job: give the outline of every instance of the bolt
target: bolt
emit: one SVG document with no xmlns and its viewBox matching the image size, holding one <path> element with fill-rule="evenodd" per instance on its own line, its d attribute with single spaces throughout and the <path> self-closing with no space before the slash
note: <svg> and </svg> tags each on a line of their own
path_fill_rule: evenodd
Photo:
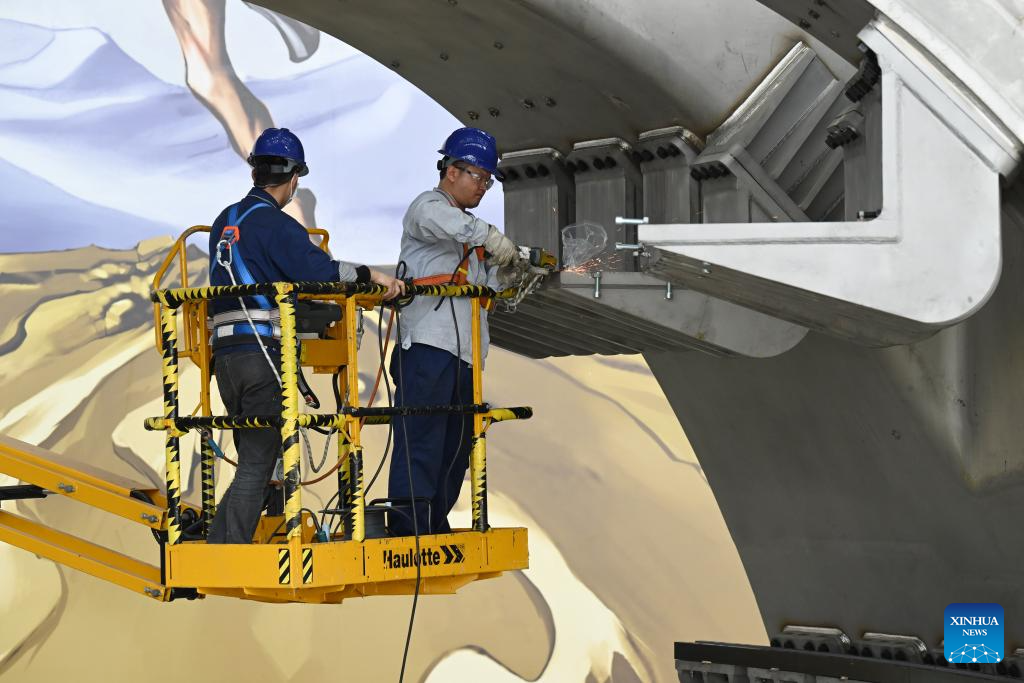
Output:
<svg viewBox="0 0 1024 683">
<path fill-rule="evenodd" d="M 811 18 L 816 20 L 821 18 L 820 17 L 820 13 L 814 10 L 809 10 L 808 14 Z"/>
<path fill-rule="evenodd" d="M 546 106 L 550 107 L 554 107 L 557 103 L 554 99 L 550 97 L 546 97 L 545 102 Z"/>
<path fill-rule="evenodd" d="M 500 111 L 501 110 L 496 107 L 489 107 L 488 111 L 491 117 L 496 117 L 500 116 Z"/>
<path fill-rule="evenodd" d="M 144 589 L 144 593 L 149 596 L 155 598 L 161 598 L 161 591 L 157 589 L 148 587 Z"/>
<path fill-rule="evenodd" d="M 479 119 L 479 113 L 475 111 L 469 111 L 468 113 L 467 111 L 468 118 L 475 121 L 475 120 Z"/>
<path fill-rule="evenodd" d="M 503 49 L 504 47 L 503 43 L 499 41 L 495 41 L 494 43 L 494 47 L 499 50 Z"/>
<path fill-rule="evenodd" d="M 392 69 L 396 69 L 397 70 L 400 66 L 400 62 L 397 60 L 393 60 L 390 65 Z"/>
<path fill-rule="evenodd" d="M 446 61 L 450 58 L 447 52 L 443 52 L 439 54 L 441 61 Z"/>
<path fill-rule="evenodd" d="M 664 295 L 666 300 L 672 300 L 674 296 L 673 290 L 673 286 L 671 282 L 666 282 L 665 295 Z"/>
<path fill-rule="evenodd" d="M 803 29 L 808 29 L 811 27 L 811 23 L 808 21 L 804 19 L 800 19 L 798 23 L 799 27 Z"/>
<path fill-rule="evenodd" d="M 526 109 L 530 109 L 534 108 L 535 104 L 531 99 L 525 99 L 521 101 L 522 106 Z"/>
<path fill-rule="evenodd" d="M 63 492 L 68 494 L 72 493 L 76 490 L 74 485 L 70 484 L 60 483 L 58 485 L 58 489 Z"/>
<path fill-rule="evenodd" d="M 598 271 L 591 274 L 594 279 L 594 283 L 593 298 L 598 299 L 601 297 L 601 271 Z"/>
<path fill-rule="evenodd" d="M 707 262 L 702 262 L 701 267 L 701 272 L 705 275 L 710 275 L 712 271 L 711 270 L 711 265 Z"/>
<path fill-rule="evenodd" d="M 151 524 L 156 524 L 158 521 L 158 517 L 150 514 L 142 513 L 140 518 Z"/>
</svg>

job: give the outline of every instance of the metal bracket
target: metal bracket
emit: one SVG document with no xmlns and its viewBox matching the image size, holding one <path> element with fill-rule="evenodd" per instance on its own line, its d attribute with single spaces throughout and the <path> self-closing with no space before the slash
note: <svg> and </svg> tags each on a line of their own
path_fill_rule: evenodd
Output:
<svg viewBox="0 0 1024 683">
<path fill-rule="evenodd" d="M 922 339 L 975 313 L 989 298 L 999 277 L 1001 263 L 999 170 L 1006 173 L 1009 159 L 993 159 L 985 132 L 958 107 L 952 88 L 944 88 L 929 79 L 928 75 L 883 21 L 875 20 L 860 36 L 877 53 L 882 70 L 883 186 L 885 204 L 876 219 L 838 222 L 798 222 L 649 225 L 639 229 L 639 239 L 659 257 L 648 272 L 755 309 L 871 346 L 902 344 Z M 703 263 L 714 266 L 714 277 L 700 277 Z"/>
</svg>

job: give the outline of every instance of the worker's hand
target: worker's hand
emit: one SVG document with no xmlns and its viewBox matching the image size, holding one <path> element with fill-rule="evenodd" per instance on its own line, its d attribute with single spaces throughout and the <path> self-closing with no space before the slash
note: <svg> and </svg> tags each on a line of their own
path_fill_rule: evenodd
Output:
<svg viewBox="0 0 1024 683">
<path fill-rule="evenodd" d="M 490 255 L 490 259 L 495 265 L 502 266 L 510 264 L 518 260 L 519 256 L 518 249 L 514 243 L 494 226 L 492 225 L 489 229 L 488 235 L 484 243 L 484 248 Z"/>
<path fill-rule="evenodd" d="M 383 296 L 383 300 L 391 300 L 406 293 L 406 284 L 401 280 L 378 271 L 370 269 L 370 282 L 387 287 L 387 290 Z"/>
<path fill-rule="evenodd" d="M 505 290 L 513 288 L 522 280 L 523 270 L 518 264 L 511 264 L 502 266 L 497 269 L 496 278 L 499 290 Z"/>
</svg>

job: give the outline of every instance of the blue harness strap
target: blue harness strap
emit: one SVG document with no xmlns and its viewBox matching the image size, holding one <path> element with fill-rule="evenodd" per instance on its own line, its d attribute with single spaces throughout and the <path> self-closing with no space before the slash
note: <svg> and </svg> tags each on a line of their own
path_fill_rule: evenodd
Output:
<svg viewBox="0 0 1024 683">
<path fill-rule="evenodd" d="M 239 239 L 232 247 L 234 251 L 232 263 L 237 272 L 238 280 L 241 284 L 256 284 L 255 279 L 247 267 L 242 253 Z M 270 207 L 270 205 L 261 200 L 238 216 L 239 203 L 230 207 L 226 227 L 232 226 L 239 227 L 246 217 L 257 209 Z M 267 310 L 273 308 L 267 297 L 255 294 L 252 298 L 262 310 Z M 211 274 L 213 268 L 211 263 Z"/>
<path fill-rule="evenodd" d="M 274 334 L 274 329 L 271 325 L 264 323 L 255 323 L 254 326 L 259 334 L 261 336 L 273 338 Z M 237 323 L 233 325 L 232 331 L 233 335 L 246 334 L 252 334 L 252 327 L 247 323 Z"/>
</svg>

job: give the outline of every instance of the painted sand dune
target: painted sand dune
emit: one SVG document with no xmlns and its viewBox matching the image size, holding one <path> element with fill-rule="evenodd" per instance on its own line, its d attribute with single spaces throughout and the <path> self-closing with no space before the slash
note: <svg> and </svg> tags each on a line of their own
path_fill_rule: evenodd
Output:
<svg viewBox="0 0 1024 683">
<path fill-rule="evenodd" d="M 412 681 L 673 682 L 672 642 L 685 638 L 764 642 L 765 636 L 747 580 L 711 493 L 687 441 L 642 357 L 586 358 L 534 361 L 494 348 L 486 373 L 487 399 L 494 404 L 534 406 L 534 420 L 496 426 L 488 443 L 494 524 L 524 524 L 531 528 L 531 570 L 468 586 L 456 596 L 430 596 L 421 600 L 410 656 Z M 0 613 L 18 616 L 0 621 L 0 679 L 16 681 L 48 681 L 71 674 L 78 680 L 118 680 L 144 672 L 150 680 L 396 680 L 411 599 L 404 597 L 353 600 L 339 606 L 278 606 L 219 599 L 161 605 L 9 547 L 0 546 Z M 165 241 L 155 240 L 123 252 L 89 248 L 52 253 L 0 255 L 0 380 L 0 432 L 134 478 L 161 481 L 162 436 L 143 431 L 140 417 L 159 413 L 159 366 L 146 294 Z M 18 503 L 17 512 L 153 562 L 156 548 L 149 532 L 62 499 Z M 376 327 L 370 314 L 359 363 L 367 380 L 376 367 Z M 368 468 L 375 469 L 387 434 L 379 428 L 367 431 Z M 190 411 L 198 376 L 194 369 L 183 375 L 182 406 Z M 330 496 L 329 485 L 305 492 L 314 509 Z M 320 398 L 331 396 L 325 377 L 315 378 Z M 176 667 L 166 666 L 168 646 L 181 654 Z M 186 469 L 195 442 L 184 439 Z M 324 437 L 310 437 L 318 460 Z M 227 466 L 219 471 L 221 489 L 232 474 Z M 370 495 L 384 495 L 384 475 Z M 200 253 L 191 271 L 204 271 Z M 452 514 L 468 520 L 464 504 Z"/>
</svg>

